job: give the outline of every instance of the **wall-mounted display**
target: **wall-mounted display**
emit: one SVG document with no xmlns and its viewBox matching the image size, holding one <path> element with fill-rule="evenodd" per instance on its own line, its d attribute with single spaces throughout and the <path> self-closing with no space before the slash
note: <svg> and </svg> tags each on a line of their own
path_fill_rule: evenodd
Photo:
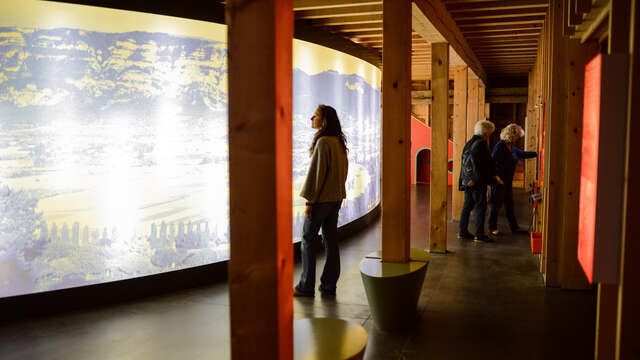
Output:
<svg viewBox="0 0 640 360">
<path fill-rule="evenodd" d="M 146 14 L 75 5 L 21 0 L 0 3 L 0 297 L 61 289 L 143 276 L 226 260 L 229 256 L 226 26 L 217 24 Z M 318 104 L 332 105 L 338 111 L 348 142 L 350 163 L 347 198 L 340 213 L 340 226 L 369 213 L 380 201 L 380 72 L 376 67 L 354 57 L 324 47 L 296 40 L 294 44 L 293 155 L 294 237 L 300 237 L 305 201 L 298 196 L 309 162 L 308 149 L 314 133 L 309 120 Z"/>
</svg>

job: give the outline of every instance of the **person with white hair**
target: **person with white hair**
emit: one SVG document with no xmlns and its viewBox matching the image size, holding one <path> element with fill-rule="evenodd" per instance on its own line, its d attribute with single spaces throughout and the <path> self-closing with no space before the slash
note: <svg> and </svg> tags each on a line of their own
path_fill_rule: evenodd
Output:
<svg viewBox="0 0 640 360">
<path fill-rule="evenodd" d="M 496 145 L 492 153 L 492 157 L 495 162 L 497 175 L 502 181 L 504 185 L 496 184 L 491 188 L 491 202 L 489 220 L 489 228 L 492 235 L 497 236 L 502 235 L 497 226 L 498 212 L 504 203 L 505 213 L 512 233 L 527 232 L 527 230 L 519 228 L 515 215 L 514 210 L 513 194 L 512 183 L 517 162 L 522 159 L 533 158 L 537 156 L 537 152 L 532 152 L 522 151 L 515 146 L 515 143 L 519 138 L 524 136 L 524 130 L 518 124 L 509 124 L 500 133 L 500 140 Z"/>
<path fill-rule="evenodd" d="M 491 157 L 488 141 L 489 137 L 495 130 L 495 125 L 486 119 L 478 121 L 475 125 L 474 130 L 475 135 L 465 144 L 462 155 L 461 170 L 458 186 L 460 190 L 465 192 L 464 202 L 460 218 L 458 238 L 475 238 L 473 240 L 489 242 L 493 241 L 491 238 L 486 236 L 484 230 L 484 225 L 487 202 L 487 187 L 500 180 L 496 177 L 495 170 L 495 165 Z M 468 225 L 471 211 L 475 208 L 475 233 L 472 235 L 468 230 Z"/>
</svg>

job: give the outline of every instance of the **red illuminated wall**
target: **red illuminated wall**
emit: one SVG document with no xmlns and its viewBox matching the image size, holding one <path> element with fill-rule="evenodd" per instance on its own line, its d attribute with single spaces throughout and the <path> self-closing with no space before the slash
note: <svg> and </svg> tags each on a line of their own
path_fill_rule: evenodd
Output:
<svg viewBox="0 0 640 360">
<path fill-rule="evenodd" d="M 424 123 L 412 116 L 411 121 L 411 157 L 412 161 L 411 170 L 411 184 L 416 184 L 416 157 L 419 151 L 426 148 L 430 150 L 431 148 L 431 128 L 425 125 Z M 453 142 L 449 140 L 448 143 L 448 160 L 451 161 L 453 157 Z M 448 184 L 451 185 L 453 177 L 451 173 L 448 176 Z"/>
<path fill-rule="evenodd" d="M 593 283 L 593 275 L 596 215 L 598 170 L 599 130 L 600 120 L 601 72 L 602 56 L 597 56 L 585 68 L 584 104 L 583 113 L 583 129 L 581 171 L 580 194 L 579 227 L 578 259 L 590 283 Z"/>
</svg>

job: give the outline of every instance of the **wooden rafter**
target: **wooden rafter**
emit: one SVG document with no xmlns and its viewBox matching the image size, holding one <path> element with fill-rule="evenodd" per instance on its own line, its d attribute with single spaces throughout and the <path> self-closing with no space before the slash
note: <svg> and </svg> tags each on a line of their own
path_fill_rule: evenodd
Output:
<svg viewBox="0 0 640 360">
<path fill-rule="evenodd" d="M 313 19 L 312 23 L 317 26 L 339 26 L 343 25 L 364 24 L 371 24 L 373 23 L 382 24 L 382 15 L 379 14 L 375 15 L 351 16 L 330 17 L 330 18 Z"/>
<path fill-rule="evenodd" d="M 472 49 L 467 42 L 455 21 L 446 9 L 445 5 L 439 0 L 414 0 L 414 5 L 427 19 L 430 23 L 449 43 L 454 52 L 464 61 L 483 82 L 487 83 L 487 77 L 481 63 L 475 55 Z"/>
<path fill-rule="evenodd" d="M 382 4 L 374 4 L 376 5 L 354 6 L 349 6 L 334 8 L 325 8 L 309 10 L 300 10 L 295 13 L 295 19 L 307 19 L 326 18 L 346 16 L 382 15 Z"/>
<path fill-rule="evenodd" d="M 381 0 L 376 1 L 366 0 L 294 0 L 294 11 L 309 10 L 327 8 L 336 8 L 347 7 L 357 5 L 365 6 L 366 5 L 375 5 L 382 4 Z"/>
<path fill-rule="evenodd" d="M 431 69 L 431 47 L 428 42 L 448 41 L 457 59 L 465 63 L 486 82 L 485 70 L 491 74 L 499 75 L 506 73 L 516 74 L 524 73 L 530 69 L 536 57 L 543 25 L 548 9 L 548 0 L 413 0 L 414 8 L 419 8 L 433 28 L 441 37 L 424 37 L 424 29 L 415 28 L 412 37 L 412 74 L 419 78 L 429 76 Z M 294 6 L 296 22 L 320 28 L 351 41 L 382 56 L 383 36 L 382 32 L 383 0 L 294 0 Z M 570 6 L 578 15 L 590 0 L 566 0 L 571 2 Z"/>
<path fill-rule="evenodd" d="M 534 8 L 543 6 L 548 8 L 548 0 L 511 0 L 507 1 L 496 1 L 474 2 L 460 2 L 448 4 L 446 6 L 448 11 L 452 13 L 487 10 L 518 9 Z"/>
<path fill-rule="evenodd" d="M 479 11 L 459 13 L 453 15 L 453 18 L 457 21 L 477 19 L 509 18 L 515 17 L 530 16 L 544 16 L 546 13 L 546 7 L 536 7 L 538 8 L 522 9 L 494 10 L 488 11 Z"/>
<path fill-rule="evenodd" d="M 528 24 L 533 24 L 537 23 L 542 24 L 544 21 L 545 16 L 524 16 L 520 17 L 513 17 L 515 18 L 508 17 L 502 18 L 482 19 L 466 20 L 462 20 L 457 23 L 460 28 L 475 27 L 481 26 L 498 25 L 505 25 Z"/>
<path fill-rule="evenodd" d="M 488 25 L 484 26 L 480 25 L 469 29 L 462 29 L 463 33 L 467 32 L 480 33 L 480 32 L 485 33 L 506 31 L 510 31 L 535 32 L 541 32 L 542 25 L 538 23 L 528 24 L 517 24 L 510 24 Z"/>
</svg>

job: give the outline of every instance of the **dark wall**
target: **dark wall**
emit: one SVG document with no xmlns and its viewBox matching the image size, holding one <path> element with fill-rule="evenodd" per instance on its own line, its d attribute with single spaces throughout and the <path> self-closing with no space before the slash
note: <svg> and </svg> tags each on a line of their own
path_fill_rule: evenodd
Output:
<svg viewBox="0 0 640 360">
<path fill-rule="evenodd" d="M 192 19 L 218 23 L 225 23 L 225 8 L 223 4 L 212 0 L 187 0 L 175 1 L 159 0 L 155 1 L 145 0 L 55 0 L 51 2 L 59 2 L 95 6 L 99 7 L 134 11 Z"/>
<path fill-rule="evenodd" d="M 490 140 L 492 148 L 499 140 L 500 131 L 505 127 L 511 123 L 516 123 L 525 129 L 526 103 L 520 103 L 518 104 L 491 104 L 490 109 L 491 118 L 489 119 L 496 125 L 496 130 L 493 134 Z M 516 144 L 517 148 L 524 149 L 524 138 L 521 138 Z"/>
</svg>

